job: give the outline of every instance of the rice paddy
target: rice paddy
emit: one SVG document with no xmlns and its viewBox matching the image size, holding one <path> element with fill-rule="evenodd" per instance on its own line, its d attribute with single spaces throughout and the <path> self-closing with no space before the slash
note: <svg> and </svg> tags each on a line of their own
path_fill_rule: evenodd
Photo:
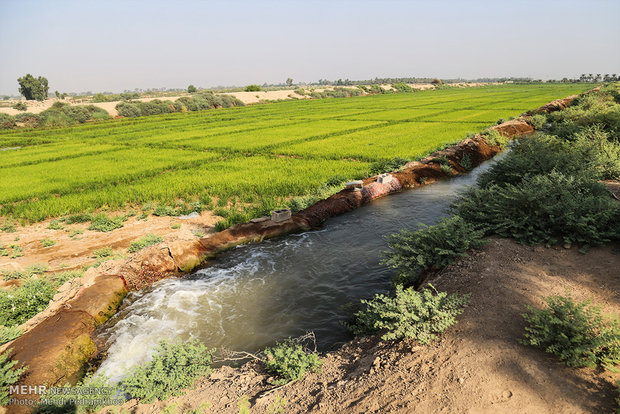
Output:
<svg viewBox="0 0 620 414">
<path fill-rule="evenodd" d="M 47 130 L 13 130 L 0 133 L 0 181 L 0 215 L 33 222 L 74 213 L 124 209 L 148 203 L 171 205 L 180 202 L 200 201 L 205 208 L 234 205 L 239 211 L 252 209 L 251 216 L 284 205 L 289 198 L 313 192 L 328 180 L 360 178 L 368 174 L 372 163 L 397 157 L 414 159 L 461 139 L 468 133 L 478 132 L 496 123 L 499 118 L 508 119 L 552 100 L 584 91 L 585 85 L 551 84 L 547 85 L 507 85 L 358 97 L 354 98 L 288 101 L 262 105 L 114 120 L 68 128 Z"/>
</svg>

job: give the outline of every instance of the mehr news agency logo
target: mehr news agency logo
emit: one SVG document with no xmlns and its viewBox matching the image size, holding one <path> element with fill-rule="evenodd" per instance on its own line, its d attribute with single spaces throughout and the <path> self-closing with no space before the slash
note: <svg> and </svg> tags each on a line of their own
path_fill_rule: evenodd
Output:
<svg viewBox="0 0 620 414">
<path fill-rule="evenodd" d="M 65 386 L 61 387 L 48 387 L 44 385 L 10 385 L 9 390 L 10 396 L 17 395 L 23 396 L 36 395 L 40 396 L 40 399 L 26 398 L 9 398 L 9 405 L 52 405 L 61 406 L 65 405 L 88 406 L 121 405 L 126 401 L 122 395 L 118 395 L 118 391 L 110 387 L 88 387 L 86 386 L 74 387 Z"/>
</svg>

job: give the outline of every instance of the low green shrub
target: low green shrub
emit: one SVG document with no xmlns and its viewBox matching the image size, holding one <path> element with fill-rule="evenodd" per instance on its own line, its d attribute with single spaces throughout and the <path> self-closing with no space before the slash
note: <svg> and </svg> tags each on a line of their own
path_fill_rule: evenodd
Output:
<svg viewBox="0 0 620 414">
<path fill-rule="evenodd" d="M 483 238 L 483 231 L 476 230 L 475 226 L 463 220 L 459 215 L 441 220 L 437 225 L 429 226 L 424 225 L 418 230 L 413 232 L 406 229 L 387 237 L 390 250 L 385 252 L 386 258 L 383 263 L 397 270 L 398 274 L 396 281 L 408 285 L 415 281 L 420 271 L 429 269 L 436 270 L 452 263 L 458 258 L 467 257 L 468 250 L 482 247 L 486 242 Z"/>
<path fill-rule="evenodd" d="M 75 214 L 66 217 L 62 220 L 67 224 L 84 223 L 92 220 L 92 216 L 89 214 Z"/>
<path fill-rule="evenodd" d="M 21 102 L 16 102 L 12 107 L 13 109 L 21 111 L 25 111 L 27 110 L 27 106 L 25 103 Z"/>
<path fill-rule="evenodd" d="M 522 138 L 511 147 L 511 151 L 503 158 L 499 160 L 486 172 L 482 174 L 478 180 L 478 186 L 487 187 L 493 184 L 519 184 L 526 178 L 556 171 L 568 175 L 577 174 L 595 176 L 595 171 L 588 165 L 588 161 L 582 152 L 577 150 L 574 145 L 556 137 L 539 134 L 530 137 Z"/>
<path fill-rule="evenodd" d="M 469 153 L 464 153 L 459 162 L 460 166 L 467 171 L 471 171 L 473 168 L 473 162 Z"/>
<path fill-rule="evenodd" d="M 504 148 L 510 140 L 506 137 L 502 135 L 496 130 L 492 129 L 480 135 L 487 141 L 490 146 L 496 146 L 500 148 Z"/>
<path fill-rule="evenodd" d="M 130 102 L 119 102 L 115 107 L 119 116 L 128 117 L 138 117 L 142 116 L 141 111 L 137 104 Z"/>
<path fill-rule="evenodd" d="M 23 373 L 27 370 L 27 367 L 15 368 L 15 366 L 20 362 L 9 359 L 11 348 L 5 352 L 0 354 L 0 406 L 8 405 L 10 396 L 9 391 L 10 386 L 18 382 Z"/>
<path fill-rule="evenodd" d="M 0 346 L 15 339 L 21 335 L 22 331 L 16 326 L 8 326 L 0 325 Z"/>
<path fill-rule="evenodd" d="M 11 129 L 15 127 L 16 126 L 16 122 L 15 117 L 12 116 L 4 113 L 0 113 L 0 130 L 5 129 Z"/>
<path fill-rule="evenodd" d="M 30 279 L 24 282 L 21 286 L 6 290 L 0 291 L 0 325 L 9 326 L 20 325 L 32 317 L 46 308 L 54 295 L 57 287 L 46 279 L 38 279 Z"/>
<path fill-rule="evenodd" d="M 113 256 L 114 252 L 114 251 L 111 247 L 107 246 L 100 249 L 97 249 L 93 251 L 93 257 L 96 258 L 103 258 Z"/>
<path fill-rule="evenodd" d="M 353 322 L 347 326 L 356 335 L 367 335 L 380 331 L 384 332 L 381 337 L 383 340 L 406 339 L 415 339 L 423 344 L 429 343 L 449 327 L 457 323 L 456 316 L 462 313 L 462 309 L 469 301 L 469 295 L 449 294 L 442 292 L 437 292 L 432 285 L 428 288 L 418 291 L 411 287 L 406 289 L 397 284 L 394 298 L 379 293 L 373 299 L 361 301 L 366 308 L 355 313 Z"/>
<path fill-rule="evenodd" d="M 104 214 L 97 214 L 91 218 L 91 223 L 87 230 L 103 232 L 109 232 L 119 228 L 123 228 L 125 219 L 123 216 L 109 217 Z"/>
<path fill-rule="evenodd" d="M 41 242 L 42 247 L 50 247 L 55 245 L 56 243 L 54 240 L 50 239 L 42 239 Z"/>
<path fill-rule="evenodd" d="M 134 253 L 147 247 L 161 242 L 163 241 L 163 237 L 152 234 L 147 234 L 138 240 L 131 243 L 128 249 L 128 253 Z"/>
<path fill-rule="evenodd" d="M 500 185 L 493 184 L 486 188 L 471 188 L 458 198 L 452 207 L 453 212 L 461 216 L 478 230 L 482 230 L 486 235 L 493 234 L 513 238 L 521 243 L 534 245 L 538 244 L 579 243 L 583 250 L 620 238 L 620 208 L 615 200 L 611 198 L 604 186 L 586 176 L 568 176 L 554 171 L 547 175 L 540 175 L 524 179 L 519 185 L 508 184 Z"/>
<path fill-rule="evenodd" d="M 4 219 L 6 220 L 0 225 L 0 231 L 8 233 L 13 233 L 17 231 L 15 227 L 15 222 L 12 221 L 8 219 Z"/>
<path fill-rule="evenodd" d="M 246 92 L 261 91 L 262 89 L 260 85 L 259 85 L 249 85 L 244 89 Z"/>
<path fill-rule="evenodd" d="M 64 229 L 64 227 L 61 220 L 52 220 L 49 224 L 47 228 L 49 229 L 56 230 L 60 230 Z"/>
<path fill-rule="evenodd" d="M 209 349 L 198 340 L 194 339 L 183 343 L 173 343 L 166 341 L 161 342 L 151 362 L 136 367 L 121 381 L 120 388 L 125 392 L 144 403 L 150 403 L 156 399 L 163 400 L 172 395 L 180 395 L 182 389 L 193 385 L 194 381 L 202 376 L 208 376 L 212 371 L 210 367 L 214 350 Z"/>
<path fill-rule="evenodd" d="M 620 140 L 617 136 L 614 138 L 611 133 L 605 131 L 599 124 L 582 129 L 571 138 L 573 147 L 583 154 L 584 163 L 588 167 L 593 168 L 596 172 L 595 176 L 599 179 L 620 179 Z"/>
<path fill-rule="evenodd" d="M 319 368 L 322 361 L 317 353 L 308 350 L 300 343 L 292 339 L 288 339 L 270 348 L 266 348 L 264 352 L 265 356 L 265 365 L 268 372 L 278 378 L 270 382 L 275 385 L 282 385 L 294 381 L 302 379 L 306 372 L 316 372 Z"/>
<path fill-rule="evenodd" d="M 49 268 L 45 265 L 37 264 L 33 264 L 25 269 L 24 271 L 17 271 L 19 270 L 12 271 L 0 270 L 0 276 L 5 280 L 27 279 L 35 275 L 45 273 Z"/>
<path fill-rule="evenodd" d="M 547 118 L 545 115 L 541 114 L 537 114 L 532 116 L 530 120 L 530 124 L 534 127 L 535 130 L 540 130 L 544 128 L 544 127 L 547 123 Z"/>
<path fill-rule="evenodd" d="M 414 89 L 407 84 L 403 82 L 396 82 L 398 83 L 394 83 L 391 85 L 394 90 L 398 93 L 405 93 L 414 92 Z"/>
<path fill-rule="evenodd" d="M 551 296 L 544 299 L 548 307 L 541 309 L 537 309 L 527 306 L 530 313 L 522 315 L 527 323 L 525 338 L 522 343 L 541 348 L 559 358 L 569 366 L 580 367 L 594 367 L 599 366 L 612 367 L 620 363 L 620 322 L 616 319 L 606 319 L 602 316 L 600 307 L 591 305 L 590 301 L 576 302 L 570 297 Z"/>
</svg>

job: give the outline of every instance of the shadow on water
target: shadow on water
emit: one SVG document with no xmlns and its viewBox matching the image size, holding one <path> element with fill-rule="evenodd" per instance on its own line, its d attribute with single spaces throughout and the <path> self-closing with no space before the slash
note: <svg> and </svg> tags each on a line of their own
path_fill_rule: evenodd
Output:
<svg viewBox="0 0 620 414">
<path fill-rule="evenodd" d="M 98 331 L 109 346 L 107 357 L 99 369 L 116 381 L 131 367 L 148 359 L 157 343 L 163 339 L 181 339 L 198 338 L 210 347 L 224 347 L 235 350 L 255 351 L 288 336 L 298 336 L 308 331 L 315 331 L 320 351 L 325 351 L 350 338 L 341 322 L 347 317 L 342 305 L 385 292 L 389 289 L 393 271 L 380 264 L 382 253 L 387 248 L 384 236 L 404 228 L 416 229 L 420 223 L 432 224 L 447 214 L 447 207 L 459 191 L 475 183 L 479 174 L 489 168 L 492 162 L 487 162 L 470 173 L 424 187 L 383 198 L 354 211 L 329 220 L 324 229 L 265 241 L 259 244 L 241 246 L 221 254 L 209 266 L 183 278 L 164 280 L 147 289 L 128 295 L 120 312 Z"/>
</svg>

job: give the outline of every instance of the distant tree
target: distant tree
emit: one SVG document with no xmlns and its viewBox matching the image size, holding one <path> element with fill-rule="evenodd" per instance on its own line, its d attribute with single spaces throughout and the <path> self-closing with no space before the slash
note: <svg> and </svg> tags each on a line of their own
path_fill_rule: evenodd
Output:
<svg viewBox="0 0 620 414">
<path fill-rule="evenodd" d="M 193 85 L 190 84 L 187 89 L 188 94 L 189 93 L 193 93 L 197 92 L 197 88 Z"/>
<path fill-rule="evenodd" d="M 435 85 L 439 85 L 443 83 L 440 79 L 436 78 L 431 81 L 431 84 Z"/>
<path fill-rule="evenodd" d="M 49 86 L 48 85 L 48 80 L 44 77 L 40 76 L 36 78 L 30 74 L 28 74 L 20 78 L 18 78 L 18 82 L 20 86 L 19 91 L 27 100 L 37 100 L 42 101 L 46 99 L 48 95 Z"/>
<path fill-rule="evenodd" d="M 252 91 L 261 91 L 261 86 L 259 85 L 248 85 L 247 87 L 246 85 L 245 91 L 251 92 Z"/>
<path fill-rule="evenodd" d="M 293 79 L 291 78 L 287 78 L 286 83 L 287 87 L 291 87 L 293 84 Z"/>
</svg>

